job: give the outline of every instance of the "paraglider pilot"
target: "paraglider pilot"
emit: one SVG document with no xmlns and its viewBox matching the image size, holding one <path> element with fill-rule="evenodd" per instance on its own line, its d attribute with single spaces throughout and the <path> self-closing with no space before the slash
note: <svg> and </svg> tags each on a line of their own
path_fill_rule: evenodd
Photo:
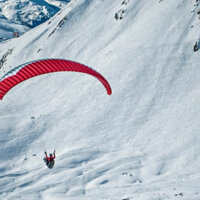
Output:
<svg viewBox="0 0 200 200">
<path fill-rule="evenodd" d="M 53 168 L 54 164 L 55 164 L 55 160 L 54 160 L 56 156 L 55 155 L 55 149 L 53 153 L 54 154 L 50 153 L 48 158 L 46 150 L 45 152 L 44 152 L 46 157 L 45 160 L 46 164 L 50 169 Z"/>
</svg>

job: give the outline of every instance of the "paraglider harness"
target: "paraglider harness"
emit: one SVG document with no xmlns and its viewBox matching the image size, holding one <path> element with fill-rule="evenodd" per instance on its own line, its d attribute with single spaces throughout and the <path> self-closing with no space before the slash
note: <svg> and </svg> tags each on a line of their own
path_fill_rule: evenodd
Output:
<svg viewBox="0 0 200 200">
<path fill-rule="evenodd" d="M 54 159 L 52 154 L 48 155 L 50 156 L 50 161 L 53 161 Z"/>
</svg>

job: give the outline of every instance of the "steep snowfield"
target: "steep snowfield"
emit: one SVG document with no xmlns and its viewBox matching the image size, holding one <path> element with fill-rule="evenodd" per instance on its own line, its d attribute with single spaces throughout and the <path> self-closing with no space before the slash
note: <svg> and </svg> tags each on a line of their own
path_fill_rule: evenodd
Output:
<svg viewBox="0 0 200 200">
<path fill-rule="evenodd" d="M 39 76 L 22 83 L 11 90 L 0 103 L 0 199 L 52 199 L 123 200 L 165 200 L 169 199 L 200 200 L 200 158 L 200 122 L 200 69 L 199 65 L 200 61 L 199 52 L 193 52 L 193 46 L 199 38 L 199 28 L 200 22 L 197 14 L 200 8 L 195 0 L 168 1 L 130 0 L 73 0 L 50 20 L 28 32 L 18 38 L 2 43 L 0 47 L 0 77 L 12 68 L 27 61 L 44 58 L 63 58 L 77 61 L 92 67 L 104 75 L 111 84 L 113 91 L 112 96 L 107 96 L 105 90 L 97 80 L 89 76 L 80 74 L 63 72 Z M 57 156 L 55 167 L 50 171 L 43 162 L 43 153 L 45 149 L 49 152 L 56 149 Z"/>
</svg>

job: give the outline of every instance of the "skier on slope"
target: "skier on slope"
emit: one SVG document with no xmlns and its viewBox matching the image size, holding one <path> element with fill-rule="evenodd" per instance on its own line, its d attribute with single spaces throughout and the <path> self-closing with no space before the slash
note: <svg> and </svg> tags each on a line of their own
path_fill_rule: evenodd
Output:
<svg viewBox="0 0 200 200">
<path fill-rule="evenodd" d="M 56 160 L 54 160 L 56 156 L 55 155 L 55 149 L 53 153 L 54 154 L 50 153 L 48 158 L 46 150 L 45 153 L 44 151 L 46 158 L 44 158 L 44 162 L 45 161 L 47 166 L 49 167 L 47 168 L 51 168 L 50 169 L 54 167 L 55 161 Z"/>
</svg>

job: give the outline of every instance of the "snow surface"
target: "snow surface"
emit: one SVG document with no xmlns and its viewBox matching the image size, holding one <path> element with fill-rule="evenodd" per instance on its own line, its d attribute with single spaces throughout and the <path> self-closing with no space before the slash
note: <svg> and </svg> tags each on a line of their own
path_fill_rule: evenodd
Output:
<svg viewBox="0 0 200 200">
<path fill-rule="evenodd" d="M 9 92 L 0 103 L 0 199 L 12 200 L 19 199 L 51 199 L 58 200 L 62 199 L 113 200 L 177 200 L 200 200 L 200 194 L 200 95 L 200 60 L 199 51 L 193 52 L 194 43 L 199 40 L 199 27 L 200 23 L 198 13 L 200 6 L 196 0 L 162 0 L 156 1 L 142 0 L 73 0 L 50 20 L 26 33 L 20 37 L 1 43 L 0 50 L 0 79 L 8 71 L 16 66 L 32 60 L 47 58 L 60 58 L 73 60 L 87 65 L 95 69 L 107 78 L 113 90 L 113 94 L 108 96 L 99 82 L 90 76 L 75 73 L 63 72 L 44 75 L 30 79 L 18 85 Z M 51 171 L 43 163 L 44 150 L 51 152 L 55 149 L 57 156 L 55 166 Z"/>
</svg>

